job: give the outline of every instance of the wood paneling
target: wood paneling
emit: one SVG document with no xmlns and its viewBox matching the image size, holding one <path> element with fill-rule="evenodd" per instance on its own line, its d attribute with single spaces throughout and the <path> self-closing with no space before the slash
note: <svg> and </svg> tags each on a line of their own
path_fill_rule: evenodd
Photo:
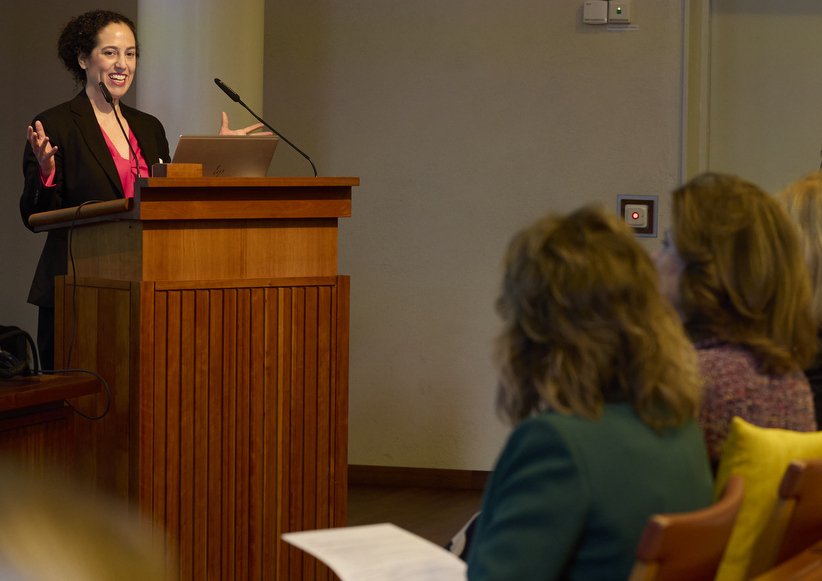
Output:
<svg viewBox="0 0 822 581">
<path fill-rule="evenodd" d="M 34 409 L 21 415 L 4 414 L 0 419 L 0 456 L 39 476 L 61 473 L 67 476 L 70 472 L 73 455 L 73 445 L 72 413 L 69 407 L 60 406 L 39 410 Z"/>
<path fill-rule="evenodd" d="M 115 400 L 110 414 L 98 423 L 78 422 L 78 430 L 87 444 L 80 463 L 83 471 L 105 488 L 133 500 L 164 531 L 162 541 L 168 548 L 169 576 L 184 579 L 327 579 L 333 575 L 313 558 L 279 540 L 282 532 L 344 525 L 347 513 L 347 386 L 348 278 L 340 277 L 256 281 L 216 281 L 212 284 L 143 283 L 106 290 L 102 281 L 78 281 L 77 286 L 60 281 L 60 294 L 67 303 L 77 303 L 78 337 L 71 351 L 76 364 L 93 365 L 115 380 Z M 142 369 L 136 393 L 122 392 L 129 375 L 117 372 L 122 363 L 115 354 L 135 351 L 122 343 L 132 336 Z M 128 309 L 140 304 L 142 325 L 130 335 Z M 100 398 L 85 398 L 79 403 L 88 414 L 102 411 Z M 68 347 L 75 322 L 67 317 L 63 323 Z"/>
<path fill-rule="evenodd" d="M 65 208 L 33 215 L 29 222 L 37 231 L 117 220 L 139 221 L 237 219 L 309 219 L 351 217 L 351 187 L 359 185 L 359 178 L 352 177 L 274 178 L 175 178 L 157 177 L 138 180 L 134 198 L 92 203 L 79 207 Z"/>
<path fill-rule="evenodd" d="M 19 376 L 7 379 L 0 379 L 0 412 L 19 412 L 28 408 L 56 403 L 62 405 L 63 400 L 100 391 L 99 381 L 94 377 L 87 374 L 77 374 L 75 375 L 51 375 Z"/>
<path fill-rule="evenodd" d="M 100 382 L 92 375 L 42 375 L 38 376 L 21 376 L 8 379 L 0 379 L 0 456 L 37 476 L 52 474 L 69 475 L 74 463 L 74 442 L 73 411 L 65 405 L 64 400 L 82 395 L 94 393 L 100 390 Z"/>
<path fill-rule="evenodd" d="M 334 276 L 337 272 L 337 219 L 303 221 L 290 221 L 286 227 L 279 220 L 259 220 L 251 222 L 218 220 L 205 223 L 156 222 L 144 230 L 144 261 L 142 265 L 143 276 L 147 279 L 159 281 L 170 280 L 249 279 L 267 277 Z M 223 252 L 226 247 L 232 247 L 232 253 Z"/>
<path fill-rule="evenodd" d="M 279 185 L 273 195 L 269 183 L 283 181 L 274 179 L 248 179 L 213 178 L 179 179 L 148 179 L 149 189 L 144 189 L 140 201 L 135 210 L 141 220 L 208 220 L 229 217 L 237 219 L 268 219 L 272 218 L 307 219 L 347 217 L 351 215 L 350 188 L 354 183 L 344 178 L 325 178 L 331 185 L 319 185 L 323 178 L 308 179 L 303 186 L 291 185 Z M 207 188 L 215 185 L 220 186 L 209 192 Z"/>
<path fill-rule="evenodd" d="M 330 572 L 304 553 L 279 541 L 281 532 L 345 524 L 347 491 L 347 408 L 349 280 L 337 275 L 337 219 L 351 214 L 351 188 L 358 178 L 149 178 L 138 185 L 133 208 L 121 214 L 90 217 L 70 233 L 74 257 L 69 276 L 58 279 L 56 290 L 56 357 L 73 365 L 100 370 L 113 387 L 113 408 L 99 422 L 78 421 L 76 425 L 81 451 L 77 470 L 100 487 L 130 500 L 156 524 L 156 542 L 165 548 L 169 579 L 327 579 Z M 89 414 L 101 413 L 105 400 L 98 396 L 76 402 Z"/>
<path fill-rule="evenodd" d="M 64 228 L 66 223 L 119 213 L 128 212 L 132 207 L 133 198 L 122 198 L 103 202 L 98 202 L 81 206 L 59 209 L 35 214 L 31 216 L 29 223 L 32 228 L 45 229 L 52 227 Z"/>
<path fill-rule="evenodd" d="M 75 229 L 72 233 L 72 245 L 75 257 L 75 270 L 82 278 L 133 281 L 141 281 L 142 232 L 143 224 L 133 221 L 116 221 L 96 224 L 92 227 L 83 227 Z"/>
<path fill-rule="evenodd" d="M 337 272 L 337 219 L 317 220 L 268 220 L 160 221 L 152 223 L 125 221 L 103 223 L 77 229 L 73 234 L 76 269 L 83 277 L 125 280 L 181 281 L 254 279 L 268 277 L 334 276 Z"/>
<path fill-rule="evenodd" d="M 345 474 L 344 451 L 338 448 L 348 438 L 329 405 L 341 396 L 336 369 L 340 355 L 336 329 L 339 289 L 336 278 L 321 286 L 277 286 L 155 291 L 154 327 L 166 371 L 152 384 L 153 395 L 146 394 L 143 422 L 154 426 L 153 441 L 165 440 L 165 451 L 152 464 L 167 477 L 154 479 L 151 494 L 165 503 L 146 498 L 156 522 L 165 522 L 170 534 L 179 538 L 181 578 L 205 578 L 210 570 L 227 579 L 266 579 L 273 578 L 272 559 L 277 552 L 288 553 L 289 567 L 282 569 L 280 578 L 316 578 L 316 561 L 289 547 L 278 547 L 280 532 L 340 525 L 333 508 L 345 503 L 344 490 L 335 486 L 331 474 Z M 165 401 L 158 401 L 156 393 L 165 393 Z M 286 466 L 291 474 L 282 479 Z"/>
<path fill-rule="evenodd" d="M 103 280 L 82 280 L 74 284 L 59 276 L 56 280 L 56 322 L 55 366 L 63 368 L 78 368 L 95 370 L 106 380 L 111 390 L 111 402 L 105 391 L 71 400 L 73 405 L 85 415 L 95 417 L 102 414 L 109 404 L 110 409 L 103 419 L 93 421 L 77 416 L 74 420 L 77 442 L 76 470 L 86 478 L 98 483 L 104 490 L 115 491 L 126 499 L 132 489 L 129 477 L 130 447 L 133 443 L 129 414 L 130 406 L 131 357 L 129 324 L 132 318 L 131 285 L 127 282 Z"/>
</svg>

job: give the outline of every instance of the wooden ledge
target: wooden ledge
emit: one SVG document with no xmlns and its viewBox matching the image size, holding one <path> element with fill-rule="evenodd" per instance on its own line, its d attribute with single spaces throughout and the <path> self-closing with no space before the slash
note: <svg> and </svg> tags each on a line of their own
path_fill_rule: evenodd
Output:
<svg viewBox="0 0 822 581">
<path fill-rule="evenodd" d="M 64 208 L 30 215 L 29 222 L 30 226 L 36 230 L 51 229 L 48 227 L 69 227 L 72 223 L 77 224 L 85 223 L 92 219 L 129 211 L 133 205 L 133 198 L 121 198 L 113 200 L 94 202 L 79 206 Z"/>
</svg>

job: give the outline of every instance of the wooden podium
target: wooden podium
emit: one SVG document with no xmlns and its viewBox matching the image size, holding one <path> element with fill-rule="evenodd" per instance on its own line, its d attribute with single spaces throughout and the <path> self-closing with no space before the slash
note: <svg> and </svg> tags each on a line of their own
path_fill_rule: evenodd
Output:
<svg viewBox="0 0 822 581">
<path fill-rule="evenodd" d="M 159 539 L 167 548 L 170 579 L 332 579 L 328 568 L 279 540 L 282 532 L 345 525 L 347 498 L 347 447 L 349 278 L 337 273 L 337 219 L 351 215 L 351 190 L 358 178 L 147 178 L 139 181 L 134 198 L 39 214 L 31 220 L 38 229 L 71 227 L 69 276 L 58 278 L 56 292 L 56 361 L 94 369 L 109 381 L 115 393 L 111 411 L 101 422 L 77 421 L 78 471 L 104 489 L 128 499 L 155 523 Z M 103 409 L 104 395 L 80 398 L 76 404 L 89 414 Z"/>
</svg>

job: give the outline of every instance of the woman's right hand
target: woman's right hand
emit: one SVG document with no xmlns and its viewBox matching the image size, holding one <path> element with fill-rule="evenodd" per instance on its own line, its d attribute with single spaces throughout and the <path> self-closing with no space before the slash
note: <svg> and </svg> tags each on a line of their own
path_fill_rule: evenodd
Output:
<svg viewBox="0 0 822 581">
<path fill-rule="evenodd" d="M 48 137 L 45 133 L 42 123 L 36 120 L 34 127 L 28 125 L 27 132 L 27 137 L 40 167 L 41 176 L 46 179 L 54 172 L 55 168 L 54 156 L 58 148 L 51 145 Z"/>
</svg>

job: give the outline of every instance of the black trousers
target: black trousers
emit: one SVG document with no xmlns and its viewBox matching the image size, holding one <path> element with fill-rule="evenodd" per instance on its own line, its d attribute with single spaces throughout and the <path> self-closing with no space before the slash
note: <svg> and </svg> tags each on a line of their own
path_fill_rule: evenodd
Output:
<svg viewBox="0 0 822 581">
<path fill-rule="evenodd" d="M 38 316 L 37 345 L 40 361 L 40 366 L 42 370 L 54 370 L 54 339 L 55 327 L 54 323 L 55 317 L 55 309 L 50 307 L 38 307 Z"/>
</svg>

